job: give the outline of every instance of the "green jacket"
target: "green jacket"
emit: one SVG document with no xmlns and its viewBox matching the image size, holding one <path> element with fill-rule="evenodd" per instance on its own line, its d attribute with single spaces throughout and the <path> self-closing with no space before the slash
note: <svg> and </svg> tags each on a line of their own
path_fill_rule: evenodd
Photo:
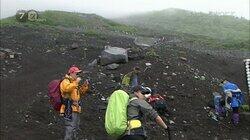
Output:
<svg viewBox="0 0 250 140">
<path fill-rule="evenodd" d="M 137 119 L 141 121 L 142 125 L 142 127 L 141 128 L 137 128 L 129 130 L 126 131 L 124 135 L 142 135 L 146 137 L 147 137 L 146 131 L 145 131 L 143 123 L 145 123 L 143 117 L 143 116 L 147 116 L 148 117 L 152 120 L 155 120 L 158 115 L 158 114 L 153 108 L 153 107 L 144 100 L 140 99 L 137 98 L 137 99 L 132 100 L 129 103 L 127 109 L 127 117 L 128 121 L 131 120 Z M 135 95 L 131 95 L 130 98 L 131 99 L 134 97 L 135 97 Z"/>
</svg>

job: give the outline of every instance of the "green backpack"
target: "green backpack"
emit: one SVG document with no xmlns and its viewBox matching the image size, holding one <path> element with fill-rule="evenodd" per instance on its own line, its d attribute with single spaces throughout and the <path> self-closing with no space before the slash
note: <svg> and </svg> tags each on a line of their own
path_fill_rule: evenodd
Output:
<svg viewBox="0 0 250 140">
<path fill-rule="evenodd" d="M 121 90 L 116 90 L 111 94 L 106 111 L 105 118 L 105 128 L 107 132 L 110 136 L 117 137 L 121 136 L 126 130 L 127 128 L 127 106 L 129 102 L 129 96 L 125 91 Z"/>
<path fill-rule="evenodd" d="M 125 75 L 124 76 L 123 78 L 122 76 L 122 85 L 129 86 L 130 84 L 130 82 L 132 74 L 131 72 Z"/>
</svg>

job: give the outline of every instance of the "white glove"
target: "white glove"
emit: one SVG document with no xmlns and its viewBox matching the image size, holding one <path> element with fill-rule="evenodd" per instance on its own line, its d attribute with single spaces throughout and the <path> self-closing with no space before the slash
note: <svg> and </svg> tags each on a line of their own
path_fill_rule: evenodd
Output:
<svg viewBox="0 0 250 140">
<path fill-rule="evenodd" d="M 76 80 L 77 82 L 78 84 L 81 80 L 80 76 L 79 78 L 78 76 Z"/>
</svg>

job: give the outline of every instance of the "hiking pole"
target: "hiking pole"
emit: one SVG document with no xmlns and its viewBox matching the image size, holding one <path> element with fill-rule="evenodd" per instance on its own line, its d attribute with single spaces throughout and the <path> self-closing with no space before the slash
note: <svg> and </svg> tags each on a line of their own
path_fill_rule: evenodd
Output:
<svg viewBox="0 0 250 140">
<path fill-rule="evenodd" d="M 171 135 L 171 133 L 169 127 L 167 128 L 168 138 L 170 140 L 172 140 Z"/>
<path fill-rule="evenodd" d="M 172 140 L 171 136 L 171 132 L 169 127 L 170 125 L 170 123 L 168 123 L 169 125 L 168 124 L 167 129 L 164 129 L 167 131 L 168 135 L 168 139 L 171 140 Z M 167 120 L 167 115 L 166 117 L 164 113 L 164 116 L 161 118 L 165 121 L 163 122 L 169 122 L 168 118 Z"/>
<path fill-rule="evenodd" d="M 207 115 L 207 117 L 208 117 L 213 120 L 217 122 L 218 124 L 223 126 L 229 129 L 231 129 L 231 128 L 219 120 L 217 118 L 215 114 L 211 111 L 209 111 Z"/>
</svg>

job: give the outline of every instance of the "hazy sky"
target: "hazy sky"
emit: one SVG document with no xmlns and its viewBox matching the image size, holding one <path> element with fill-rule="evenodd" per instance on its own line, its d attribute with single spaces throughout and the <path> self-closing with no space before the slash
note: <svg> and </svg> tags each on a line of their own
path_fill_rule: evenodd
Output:
<svg viewBox="0 0 250 140">
<path fill-rule="evenodd" d="M 3 18 L 14 15 L 18 9 L 23 9 L 27 10 L 32 9 L 40 11 L 49 10 L 58 10 L 79 12 L 86 13 L 95 13 L 102 16 L 109 18 L 122 16 L 135 13 L 156 10 L 160 10 L 170 8 L 179 8 L 194 11 L 203 12 L 207 12 L 211 11 L 220 13 L 223 12 L 234 15 L 240 17 L 244 17 L 248 19 L 250 18 L 249 14 L 249 10 L 250 0 L 1 0 L 1 18 Z"/>
</svg>

